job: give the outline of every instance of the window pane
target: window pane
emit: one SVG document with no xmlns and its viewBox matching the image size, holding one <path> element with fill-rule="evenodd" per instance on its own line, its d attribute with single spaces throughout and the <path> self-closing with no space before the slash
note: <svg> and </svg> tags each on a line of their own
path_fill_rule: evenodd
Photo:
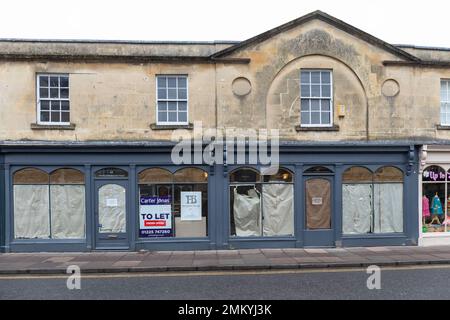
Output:
<svg viewBox="0 0 450 320">
<path fill-rule="evenodd" d="M 301 123 L 304 124 L 311 124 L 310 119 L 310 112 L 301 112 Z"/>
<path fill-rule="evenodd" d="M 171 122 L 177 122 L 177 112 L 169 112 L 168 115 L 168 121 Z"/>
<path fill-rule="evenodd" d="M 159 77 L 157 78 L 158 88 L 166 88 L 166 77 Z"/>
<path fill-rule="evenodd" d="M 314 97 L 320 97 L 320 85 L 311 85 L 311 96 Z"/>
<path fill-rule="evenodd" d="M 48 87 L 48 76 L 39 76 L 39 86 L 42 87 Z"/>
<path fill-rule="evenodd" d="M 62 112 L 61 115 L 61 122 L 70 122 L 70 116 L 69 112 Z"/>
<path fill-rule="evenodd" d="M 174 181 L 177 182 L 191 183 L 190 182 L 204 183 L 208 182 L 208 175 L 206 171 L 196 168 L 187 168 L 176 171 L 174 175 Z"/>
<path fill-rule="evenodd" d="M 328 112 L 322 112 L 321 114 L 322 120 L 321 118 L 322 124 L 328 124 L 332 123 L 330 121 L 330 113 Z"/>
<path fill-rule="evenodd" d="M 58 112 L 51 112 L 51 122 L 60 122 L 60 113 Z"/>
<path fill-rule="evenodd" d="M 13 190 L 14 194 L 14 237 L 17 239 L 47 239 L 50 237 L 49 194 L 49 185 L 15 185 Z"/>
<path fill-rule="evenodd" d="M 398 233 L 403 232 L 403 184 L 399 183 L 376 183 L 374 186 L 374 233 Z"/>
<path fill-rule="evenodd" d="M 171 88 L 176 88 L 177 86 L 177 82 L 175 77 L 169 77 L 168 80 L 168 87 Z"/>
<path fill-rule="evenodd" d="M 327 84 L 331 83 L 331 76 L 330 72 L 323 72 L 321 73 L 322 77 L 322 82 L 323 84 Z"/>
<path fill-rule="evenodd" d="M 233 171 L 230 175 L 230 182 L 234 183 L 235 182 L 252 183 L 259 182 L 260 180 L 260 174 L 256 171 L 253 169 L 240 169 Z"/>
<path fill-rule="evenodd" d="M 331 184 L 329 180 L 319 178 L 315 179 L 310 179 L 306 181 L 305 186 L 306 222 L 307 228 L 308 230 L 331 229 Z M 321 200 L 316 202 L 316 199 L 320 199 Z"/>
<path fill-rule="evenodd" d="M 304 99 L 302 99 L 301 102 L 301 111 L 309 111 L 310 109 L 310 100 Z"/>
<path fill-rule="evenodd" d="M 51 77 L 50 78 L 50 87 L 58 87 L 59 85 L 59 77 L 53 77 L 55 76 Z"/>
<path fill-rule="evenodd" d="M 311 110 L 314 111 L 320 111 L 320 100 L 314 99 L 316 100 L 311 100 Z"/>
<path fill-rule="evenodd" d="M 49 92 L 48 88 L 40 88 L 39 90 L 40 98 L 48 98 L 49 96 Z"/>
<path fill-rule="evenodd" d="M 178 121 L 181 122 L 187 122 L 187 112 L 179 112 L 178 115 Z"/>
<path fill-rule="evenodd" d="M 311 83 L 316 84 L 320 84 L 320 72 L 311 72 Z"/>
<path fill-rule="evenodd" d="M 331 86 L 329 85 L 323 85 L 322 88 L 322 97 L 331 97 Z"/>
<path fill-rule="evenodd" d="M 330 111 L 330 100 L 328 100 L 322 99 L 321 102 L 321 110 L 324 111 Z"/>
<path fill-rule="evenodd" d="M 41 112 L 41 114 L 40 121 L 44 122 L 48 122 L 50 119 L 50 113 L 48 112 Z"/>
<path fill-rule="evenodd" d="M 304 84 L 309 84 L 310 82 L 310 72 L 304 71 L 302 71 L 301 74 L 301 83 Z"/>
<path fill-rule="evenodd" d="M 161 122 L 166 122 L 167 120 L 167 113 L 165 112 L 158 112 L 158 121 Z"/>
<path fill-rule="evenodd" d="M 167 99 L 167 90 L 165 89 L 158 89 L 158 99 Z"/>
<path fill-rule="evenodd" d="M 126 191 L 123 186 L 112 184 L 102 186 L 98 190 L 98 217 L 100 226 L 99 231 L 101 233 L 126 233 Z M 115 199 L 116 205 L 111 207 L 109 204 L 109 199 Z"/>
<path fill-rule="evenodd" d="M 177 90 L 175 89 L 168 89 L 168 99 L 177 99 Z"/>
<path fill-rule="evenodd" d="M 57 88 L 50 88 L 50 97 L 53 98 L 59 98 L 59 89 Z"/>
<path fill-rule="evenodd" d="M 51 101 L 51 107 L 52 111 L 60 110 L 60 101 Z"/>
<path fill-rule="evenodd" d="M 49 110 L 50 106 L 49 101 L 45 100 L 43 100 L 40 102 L 40 106 L 41 110 Z"/>
<path fill-rule="evenodd" d="M 13 182 L 15 184 L 48 184 L 49 182 L 49 177 L 47 173 L 41 170 L 32 168 L 25 168 L 14 173 Z"/>
<path fill-rule="evenodd" d="M 185 89 L 179 89 L 178 92 L 178 99 L 187 99 L 187 90 Z"/>
<path fill-rule="evenodd" d="M 69 98 L 69 89 L 61 89 L 60 92 L 60 98 Z"/>
<path fill-rule="evenodd" d="M 262 190 L 263 236 L 290 236 L 294 235 L 294 189 L 292 184 L 264 184 Z M 282 202 L 278 200 L 282 198 Z"/>
<path fill-rule="evenodd" d="M 51 201 L 50 205 L 51 209 L 51 237 L 54 239 L 85 239 L 85 187 L 82 185 L 50 185 L 50 197 Z"/>
<path fill-rule="evenodd" d="M 373 176 L 372 172 L 365 168 L 361 167 L 351 167 L 344 172 L 343 177 L 343 182 L 346 183 L 372 183 L 373 181 Z"/>
<path fill-rule="evenodd" d="M 61 76 L 63 77 L 60 77 L 60 87 L 69 87 L 69 78 L 65 76 Z"/>
<path fill-rule="evenodd" d="M 311 112 L 311 124 L 320 124 L 320 112 Z"/>
<path fill-rule="evenodd" d="M 372 198 L 372 184 L 343 184 L 342 189 L 342 193 L 343 201 L 342 205 L 343 217 L 343 234 L 366 234 L 371 232 L 371 214 L 372 210 L 371 206 Z"/>
<path fill-rule="evenodd" d="M 177 102 L 168 102 L 168 110 L 171 111 L 177 111 Z"/>
<path fill-rule="evenodd" d="M 158 110 L 161 111 L 167 111 L 167 102 L 158 102 Z"/>
<path fill-rule="evenodd" d="M 308 97 L 312 96 L 310 94 L 310 86 L 308 85 L 302 85 L 301 88 L 301 96 L 304 97 Z"/>
<path fill-rule="evenodd" d="M 181 88 L 187 88 L 187 78 L 185 77 L 179 77 L 178 80 L 178 87 Z"/>
<path fill-rule="evenodd" d="M 187 109 L 187 102 L 178 102 L 178 110 L 181 111 L 186 111 Z"/>
<path fill-rule="evenodd" d="M 61 101 L 61 110 L 69 110 L 70 108 L 70 106 L 69 101 Z"/>
</svg>

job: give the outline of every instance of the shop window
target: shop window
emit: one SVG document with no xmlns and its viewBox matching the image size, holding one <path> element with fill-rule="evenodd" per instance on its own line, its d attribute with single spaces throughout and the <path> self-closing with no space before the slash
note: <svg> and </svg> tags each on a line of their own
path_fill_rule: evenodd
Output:
<svg viewBox="0 0 450 320">
<path fill-rule="evenodd" d="M 293 177 L 292 173 L 285 169 L 280 169 L 277 174 L 270 176 L 262 176 L 255 170 L 247 168 L 243 168 L 232 172 L 230 175 L 230 229 L 232 236 L 241 237 L 253 237 L 290 236 L 294 235 L 294 226 Z"/>
<path fill-rule="evenodd" d="M 449 225 L 450 223 L 450 214 L 449 210 L 450 206 L 450 170 L 447 172 L 442 168 L 438 166 L 429 166 L 423 171 L 422 182 L 423 180 L 422 188 L 423 192 L 422 199 L 422 227 L 424 233 L 439 232 L 446 232 L 450 231 Z"/>
<path fill-rule="evenodd" d="M 383 167 L 379 169 L 374 173 L 367 169 L 362 167 L 352 167 L 345 171 L 343 175 L 343 234 L 368 234 L 372 233 L 377 234 L 398 233 L 403 232 L 403 174 L 401 170 L 393 167 Z"/>
<path fill-rule="evenodd" d="M 85 237 L 85 197 L 84 174 L 74 169 L 60 169 L 55 171 L 49 175 L 45 172 L 34 168 L 27 168 L 16 172 L 13 177 L 14 207 L 14 235 L 16 239 L 81 239 Z"/>
<path fill-rule="evenodd" d="M 173 174 L 167 170 L 156 168 L 147 169 L 139 173 L 140 213 L 139 211 L 140 229 L 140 237 L 145 238 L 174 237 L 178 238 L 207 237 L 208 233 L 207 227 L 208 223 L 208 173 L 198 168 L 186 168 L 179 170 Z"/>
</svg>

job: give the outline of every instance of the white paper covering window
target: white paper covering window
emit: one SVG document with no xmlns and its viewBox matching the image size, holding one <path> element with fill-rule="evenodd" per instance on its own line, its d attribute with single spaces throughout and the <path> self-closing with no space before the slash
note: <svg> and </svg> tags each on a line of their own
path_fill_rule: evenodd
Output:
<svg viewBox="0 0 450 320">
<path fill-rule="evenodd" d="M 124 187 L 113 184 L 103 185 L 99 190 L 99 199 L 98 197 L 100 233 L 122 233 L 126 232 L 126 191 Z"/>
<path fill-rule="evenodd" d="M 371 229 L 371 215 L 372 207 L 371 203 L 372 193 L 372 185 L 368 184 L 343 184 L 343 234 L 362 234 L 369 233 Z"/>
<path fill-rule="evenodd" d="M 234 219 L 236 231 L 236 235 L 240 237 L 253 236 L 261 236 L 261 204 L 259 195 L 255 189 L 250 189 L 246 195 L 240 194 L 237 191 L 237 187 L 234 190 L 234 202 L 233 207 Z"/>
<path fill-rule="evenodd" d="M 19 239 L 23 238 L 28 239 L 48 239 L 50 235 L 49 208 L 49 185 L 14 185 L 14 230 L 15 238 Z"/>
<path fill-rule="evenodd" d="M 287 184 L 265 184 L 262 189 L 263 191 L 263 213 L 264 217 L 263 224 L 263 236 L 290 236 L 294 234 L 293 185 Z"/>
<path fill-rule="evenodd" d="M 375 198 L 374 207 L 374 233 L 397 233 L 403 231 L 403 184 L 388 183 L 386 184 L 374 184 L 374 191 Z"/>
<path fill-rule="evenodd" d="M 81 185 L 51 185 L 50 189 L 51 207 L 51 224 L 52 238 L 57 239 L 80 239 L 85 237 L 85 187 Z"/>
</svg>

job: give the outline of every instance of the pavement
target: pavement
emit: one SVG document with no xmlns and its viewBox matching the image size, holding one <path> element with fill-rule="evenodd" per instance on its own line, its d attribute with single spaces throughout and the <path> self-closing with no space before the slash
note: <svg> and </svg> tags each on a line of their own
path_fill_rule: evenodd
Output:
<svg viewBox="0 0 450 320">
<path fill-rule="evenodd" d="M 210 271 L 292 269 L 354 268 L 367 267 L 371 265 L 384 266 L 402 266 L 450 264 L 450 246 L 438 246 L 434 247 L 382 247 L 315 249 L 257 249 L 235 250 L 183 251 L 152 251 L 130 252 L 100 252 L 78 253 L 6 253 L 0 254 L 0 274 L 66 274 L 68 266 L 76 265 L 80 268 L 82 273 L 105 273 L 187 271 Z"/>
</svg>

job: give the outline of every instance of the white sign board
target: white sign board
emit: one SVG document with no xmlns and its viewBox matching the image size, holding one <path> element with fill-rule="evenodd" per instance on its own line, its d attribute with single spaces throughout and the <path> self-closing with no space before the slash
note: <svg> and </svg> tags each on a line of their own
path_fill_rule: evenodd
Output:
<svg viewBox="0 0 450 320">
<path fill-rule="evenodd" d="M 112 199 L 106 199 L 106 206 L 109 207 L 118 207 L 118 199 L 110 198 Z"/>
<path fill-rule="evenodd" d="M 323 203 L 323 198 L 319 197 L 313 197 L 312 200 L 312 205 L 322 205 Z"/>
<path fill-rule="evenodd" d="M 181 192 L 181 221 L 202 221 L 202 192 Z"/>
</svg>

